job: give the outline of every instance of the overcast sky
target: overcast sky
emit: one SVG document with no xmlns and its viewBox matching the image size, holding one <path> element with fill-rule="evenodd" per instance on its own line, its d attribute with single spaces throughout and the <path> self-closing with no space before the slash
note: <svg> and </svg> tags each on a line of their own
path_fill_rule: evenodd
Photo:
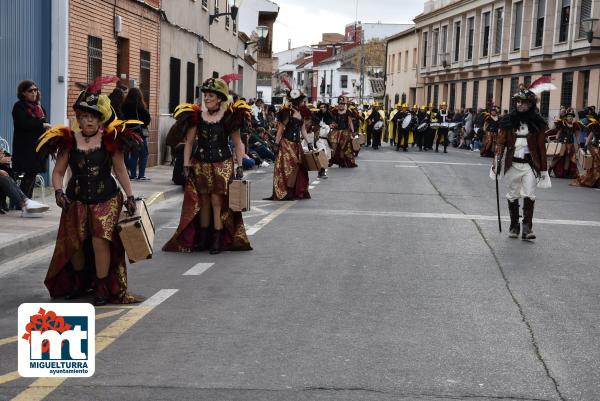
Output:
<svg viewBox="0 0 600 401">
<path fill-rule="evenodd" d="M 280 7 L 280 11 L 274 26 L 274 37 L 273 52 L 287 50 L 288 38 L 292 41 L 292 47 L 315 44 L 320 42 L 322 32 L 329 32 L 344 33 L 345 25 L 352 22 L 356 19 L 356 0 L 274 0 Z M 364 22 L 401 23 L 412 23 L 412 18 L 422 12 L 425 0 L 358 0 L 358 20 Z"/>
</svg>

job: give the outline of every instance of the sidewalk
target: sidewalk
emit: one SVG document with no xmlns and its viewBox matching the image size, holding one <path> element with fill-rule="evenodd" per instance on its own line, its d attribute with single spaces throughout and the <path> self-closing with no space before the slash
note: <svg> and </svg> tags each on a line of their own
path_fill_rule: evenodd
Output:
<svg viewBox="0 0 600 401">
<path fill-rule="evenodd" d="M 40 195 L 34 196 L 36 200 L 44 202 L 50 206 L 50 210 L 38 218 L 21 218 L 21 211 L 11 211 L 5 215 L 0 215 L 0 263 L 22 255 L 49 244 L 55 241 L 57 233 L 61 211 L 59 207 L 55 204 L 53 188 L 45 188 L 45 202 Z M 171 180 L 172 172 L 172 166 L 156 166 L 146 170 L 147 177 L 151 178 L 151 181 L 132 181 L 134 196 L 142 197 L 156 203 L 182 191 L 181 187 L 173 184 Z"/>
</svg>

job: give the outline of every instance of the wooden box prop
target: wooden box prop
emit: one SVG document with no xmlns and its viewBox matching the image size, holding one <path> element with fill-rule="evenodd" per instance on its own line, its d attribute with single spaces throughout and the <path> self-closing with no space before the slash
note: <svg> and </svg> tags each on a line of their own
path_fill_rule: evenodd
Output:
<svg viewBox="0 0 600 401">
<path fill-rule="evenodd" d="M 155 228 L 144 200 L 138 199 L 136 202 L 136 211 L 134 215 L 129 215 L 126 211 L 122 211 L 117 226 L 117 231 L 125 249 L 128 258 L 130 263 L 134 263 L 143 260 L 152 258 L 153 252 L 153 245 L 155 233 Z"/>
<path fill-rule="evenodd" d="M 304 158 L 303 163 L 305 167 L 309 171 L 319 171 L 323 168 L 327 168 L 328 163 L 324 148 L 320 150 L 316 150 L 307 152 L 304 153 Z"/>
<path fill-rule="evenodd" d="M 243 212 L 250 211 L 251 207 L 251 182 L 246 180 L 233 180 L 229 186 L 229 207 L 232 211 L 237 212 Z"/>
<path fill-rule="evenodd" d="M 593 162 L 593 158 L 591 154 L 585 153 L 584 149 L 579 149 L 578 157 L 578 161 L 579 165 L 583 170 L 587 170 L 591 169 Z"/>
<path fill-rule="evenodd" d="M 547 157 L 559 157 L 564 155 L 566 149 L 565 148 L 562 143 L 552 142 L 546 144 L 546 151 Z"/>
</svg>

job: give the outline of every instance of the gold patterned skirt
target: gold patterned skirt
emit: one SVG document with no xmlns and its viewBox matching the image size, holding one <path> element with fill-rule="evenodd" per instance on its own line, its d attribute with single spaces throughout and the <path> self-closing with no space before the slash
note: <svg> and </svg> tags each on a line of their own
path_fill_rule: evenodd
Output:
<svg viewBox="0 0 600 401">
<path fill-rule="evenodd" d="M 566 150 L 564 155 L 557 157 L 552 161 L 552 165 L 550 169 L 554 174 L 555 178 L 568 178 L 573 179 L 579 177 L 579 173 L 576 161 L 576 150 L 574 144 L 566 144 L 565 146 Z"/>
<path fill-rule="evenodd" d="M 332 152 L 332 156 L 330 161 L 330 165 L 336 164 L 342 168 L 350 168 L 357 167 L 355 160 L 355 153 L 352 147 L 352 133 L 347 130 L 332 130 L 329 135 L 329 140 L 331 144 Z"/>
<path fill-rule="evenodd" d="M 96 275 L 94 253 L 91 241 L 92 237 L 102 238 L 110 242 L 110 259 L 108 287 L 110 303 L 127 303 L 140 302 L 144 298 L 127 293 L 127 272 L 125 260 L 125 252 L 121 241 L 116 231 L 119 216 L 123 206 L 123 197 L 120 191 L 116 196 L 104 202 L 96 204 L 85 204 L 78 201 L 72 202 L 67 209 L 62 211 L 54 253 L 44 282 L 52 298 L 64 297 L 72 292 L 79 278 L 75 276 L 71 262 L 72 257 L 80 250 L 84 251 L 86 263 L 81 284 L 86 289 L 93 289 Z"/>
<path fill-rule="evenodd" d="M 301 144 L 293 142 L 283 138 L 280 142 L 277 156 L 274 167 L 273 186 L 273 195 L 267 200 L 279 200 L 310 199 L 311 197 L 308 190 L 309 182 L 308 172 L 302 163 L 303 155 L 303 150 Z"/>
<path fill-rule="evenodd" d="M 191 173 L 186 182 L 183 202 L 179 225 L 173 237 L 163 246 L 162 250 L 166 252 L 192 252 L 201 250 L 206 235 L 212 238 L 214 227 L 212 221 L 208 228 L 208 232 L 204 233 L 200 225 L 201 195 L 216 194 L 223 196 L 223 204 L 221 210 L 221 218 L 223 222 L 222 243 L 222 249 L 232 251 L 243 251 L 252 250 L 246 232 L 241 212 L 233 212 L 229 207 L 228 190 L 229 184 L 233 179 L 233 160 L 230 159 L 222 162 L 212 163 L 202 163 L 192 158 Z"/>
<path fill-rule="evenodd" d="M 573 180 L 570 184 L 572 186 L 582 186 L 594 188 L 600 186 L 600 147 L 594 146 L 590 146 L 589 150 L 592 156 L 592 167 L 583 175 L 578 178 Z"/>
</svg>

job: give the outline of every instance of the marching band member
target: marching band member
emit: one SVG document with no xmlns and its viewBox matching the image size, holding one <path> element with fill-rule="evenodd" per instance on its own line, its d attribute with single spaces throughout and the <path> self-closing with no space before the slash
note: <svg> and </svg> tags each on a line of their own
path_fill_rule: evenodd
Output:
<svg viewBox="0 0 600 401">
<path fill-rule="evenodd" d="M 385 112 L 381 110 L 381 106 L 380 102 L 375 101 L 372 106 L 372 109 L 366 119 L 367 131 L 368 138 L 370 133 L 372 140 L 372 148 L 377 150 L 381 145 L 384 123 L 386 120 Z M 367 138 L 367 142 L 369 141 Z"/>
<path fill-rule="evenodd" d="M 412 113 L 409 110 L 408 104 L 404 103 L 402 106 L 402 112 L 397 115 L 396 119 L 397 123 L 395 129 L 396 127 L 396 139 L 397 137 L 396 152 L 402 147 L 403 151 L 406 152 L 408 148 L 408 145 L 414 142 L 412 130 L 416 121 L 413 117 Z M 404 120 L 410 116 L 411 120 L 409 124 L 405 129 L 403 126 Z"/>
<path fill-rule="evenodd" d="M 555 121 L 555 128 L 546 133 L 547 138 L 555 136 L 558 142 L 562 144 L 565 148 L 565 153 L 561 156 L 555 157 L 552 161 L 549 171 L 553 172 L 555 177 L 560 178 L 575 178 L 579 177 L 579 173 L 576 161 L 576 151 L 575 144 L 578 139 L 579 132 L 584 127 L 581 123 L 575 120 L 575 113 L 573 109 L 569 108 L 562 119 L 560 118 Z"/>
<path fill-rule="evenodd" d="M 424 104 L 418 111 L 417 116 L 417 120 L 419 125 L 416 131 L 415 138 L 419 151 L 423 151 L 425 136 L 426 133 L 429 129 L 429 120 L 427 112 L 427 108 Z"/>
<path fill-rule="evenodd" d="M 338 104 L 336 108 L 333 112 L 333 122 L 331 125 L 331 130 L 329 137 L 332 149 L 332 157 L 330 161 L 330 166 L 336 163 L 339 167 L 346 168 L 352 168 L 357 167 L 355 160 L 354 151 L 352 147 L 352 140 L 354 133 L 353 114 L 347 110 L 347 99 L 343 96 L 338 97 Z"/>
<path fill-rule="evenodd" d="M 396 116 L 402 112 L 402 107 L 401 103 L 397 103 L 394 109 L 390 111 L 388 122 L 388 131 L 390 146 L 393 146 L 396 142 L 397 133 L 396 126 Z"/>
<path fill-rule="evenodd" d="M 229 207 L 229 185 L 234 178 L 243 179 L 242 160 L 245 150 L 241 140 L 240 129 L 245 121 L 251 120 L 251 108 L 242 99 L 233 104 L 228 100 L 229 91 L 227 83 L 221 79 L 211 77 L 203 83 L 201 89 L 203 93 L 204 109 L 199 104 L 182 104 L 177 107 L 174 115 L 181 127 L 180 132 L 185 139 L 184 158 L 184 173 L 187 178 L 181 214 L 178 227 L 171 239 L 163 247 L 164 252 L 189 252 L 210 250 L 210 254 L 217 254 L 226 250 L 251 250 L 243 221 L 241 212 L 233 212 Z M 235 156 L 229 145 L 230 138 L 234 145 Z M 238 167 L 234 169 L 234 157 Z"/>
<path fill-rule="evenodd" d="M 534 82 L 528 89 L 521 85 L 520 91 L 513 96 L 516 105 L 515 109 L 501 119 L 495 152 L 496 160 L 493 170 L 497 175 L 501 174 L 503 163 L 505 177 L 508 182 L 509 191 L 506 196 L 511 220 L 508 237 L 517 238 L 520 230 L 519 219 L 519 198 L 524 198 L 521 239 L 526 240 L 536 239 L 536 235 L 532 232 L 532 223 L 537 186 L 547 188 L 551 186 L 547 168 L 545 140 L 546 122 L 536 109 L 537 96 L 536 92 L 543 88 L 547 78 L 543 77 Z M 506 149 L 506 160 L 502 159 Z"/>
<path fill-rule="evenodd" d="M 310 199 L 310 195 L 308 190 L 309 182 L 308 172 L 303 164 L 304 152 L 301 143 L 303 137 L 307 141 L 309 150 L 314 149 L 308 138 L 305 123 L 305 119 L 311 118 L 310 110 L 304 105 L 305 96 L 300 90 L 291 90 L 287 96 L 288 104 L 283 107 L 278 114 L 278 119 L 276 139 L 279 149 L 275 163 L 273 181 L 273 192 L 271 197 L 266 199 L 281 201 L 285 200 Z"/>
<path fill-rule="evenodd" d="M 51 176 L 57 205 L 62 209 L 54 253 L 45 280 L 45 284 L 52 298 L 63 297 L 75 299 L 86 295 L 91 289 L 95 290 L 94 305 L 141 302 L 142 298 L 127 293 L 127 272 L 124 249 L 116 229 L 120 214 L 124 204 L 129 213 L 134 214 L 136 207 L 129 177 L 124 161 L 124 153 L 141 145 L 142 140 L 129 126 L 143 123 L 137 120 L 125 121 L 117 120 L 107 95 L 100 95 L 102 85 L 118 81 L 117 77 L 99 78 L 82 91 L 74 104 L 79 130 L 72 131 L 67 127 L 55 127 L 49 130 L 40 138 L 36 151 L 56 156 L 56 163 Z M 63 180 L 68 166 L 72 174 L 64 191 Z M 112 175 L 113 171 L 126 195 L 126 200 Z"/>
<path fill-rule="evenodd" d="M 449 128 L 446 126 L 440 126 L 436 131 L 436 137 L 435 144 L 436 142 L 435 152 L 438 152 L 439 145 L 443 142 L 444 149 L 444 153 L 447 153 L 447 148 L 449 140 L 448 135 Z M 438 114 L 438 121 L 444 124 L 448 123 L 451 119 L 447 109 L 447 104 L 444 100 L 440 107 Z"/>
</svg>

